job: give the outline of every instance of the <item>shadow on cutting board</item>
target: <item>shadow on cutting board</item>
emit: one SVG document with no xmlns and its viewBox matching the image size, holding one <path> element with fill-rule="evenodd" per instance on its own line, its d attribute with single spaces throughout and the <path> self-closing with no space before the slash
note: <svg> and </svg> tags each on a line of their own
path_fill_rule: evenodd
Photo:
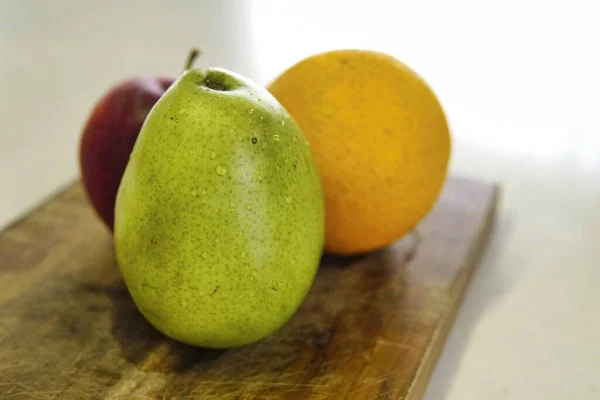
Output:
<svg viewBox="0 0 600 400">
<path fill-rule="evenodd" d="M 181 343 L 168 338 L 153 327 L 137 309 L 123 281 L 119 285 L 113 286 L 92 285 L 88 284 L 82 285 L 81 289 L 89 292 L 107 295 L 113 305 L 111 318 L 112 322 L 111 334 L 119 345 L 122 356 L 129 362 L 135 364 L 140 364 L 146 361 L 149 354 L 162 343 L 167 343 L 169 350 L 168 360 L 162 360 L 158 363 L 152 363 L 145 367 L 160 372 L 183 372 L 197 364 L 212 362 L 219 358 L 225 351 L 212 349 L 200 348 Z"/>
</svg>

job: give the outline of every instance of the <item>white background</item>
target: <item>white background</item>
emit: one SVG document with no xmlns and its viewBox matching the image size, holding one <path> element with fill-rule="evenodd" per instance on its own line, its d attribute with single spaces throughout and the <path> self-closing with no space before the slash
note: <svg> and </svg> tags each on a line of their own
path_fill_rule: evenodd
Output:
<svg viewBox="0 0 600 400">
<path fill-rule="evenodd" d="M 491 245 L 468 293 L 454 329 L 427 392 L 426 400 L 537 399 L 600 399 L 600 259 L 600 129 L 600 6 L 597 1 L 376 1 L 154 1 L 0 0 L 0 226 L 4 226 L 77 176 L 77 147 L 80 131 L 95 100 L 116 81 L 138 74 L 178 74 L 190 45 L 198 45 L 205 51 L 198 65 L 227 67 L 265 84 L 286 67 L 318 51 L 345 47 L 381 49 L 408 63 L 430 83 L 445 108 L 454 134 L 453 172 L 502 182 L 504 190 L 499 220 Z"/>
</svg>

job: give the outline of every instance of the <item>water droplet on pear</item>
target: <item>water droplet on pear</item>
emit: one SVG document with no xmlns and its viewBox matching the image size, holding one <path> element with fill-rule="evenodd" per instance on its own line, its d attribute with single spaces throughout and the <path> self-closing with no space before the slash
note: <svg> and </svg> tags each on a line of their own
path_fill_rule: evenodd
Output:
<svg viewBox="0 0 600 400">
<path fill-rule="evenodd" d="M 228 169 L 226 165 L 221 164 L 216 167 L 216 171 L 218 175 L 223 176 L 227 174 L 228 173 Z"/>
</svg>

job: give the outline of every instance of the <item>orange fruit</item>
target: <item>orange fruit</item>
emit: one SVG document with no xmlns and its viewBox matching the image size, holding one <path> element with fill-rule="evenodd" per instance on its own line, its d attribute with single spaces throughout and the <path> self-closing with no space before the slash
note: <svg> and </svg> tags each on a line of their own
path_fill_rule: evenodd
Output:
<svg viewBox="0 0 600 400">
<path fill-rule="evenodd" d="M 286 71 L 269 85 L 268 89 L 292 115 L 306 135 L 321 173 L 325 196 L 326 232 L 325 248 L 328 252 L 342 254 L 361 253 L 386 246 L 410 231 L 430 211 L 440 192 L 446 176 L 450 156 L 451 140 L 445 115 L 434 93 L 418 75 L 406 65 L 388 55 L 379 52 L 359 50 L 340 50 L 315 55 L 303 60 Z"/>
</svg>

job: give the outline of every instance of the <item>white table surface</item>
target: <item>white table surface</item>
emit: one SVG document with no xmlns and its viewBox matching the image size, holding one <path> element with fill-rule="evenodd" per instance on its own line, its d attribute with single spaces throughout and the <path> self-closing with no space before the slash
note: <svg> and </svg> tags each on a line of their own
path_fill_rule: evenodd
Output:
<svg viewBox="0 0 600 400">
<path fill-rule="evenodd" d="M 379 49 L 390 53 L 412 66 L 432 85 L 446 109 L 454 134 L 453 172 L 501 182 L 504 189 L 498 223 L 489 249 L 467 294 L 456 323 L 425 396 L 426 400 L 537 399 L 600 399 L 600 249 L 600 151 L 600 82 L 598 2 L 517 1 L 491 2 L 458 0 L 398 2 L 386 1 L 335 2 L 313 1 L 274 2 L 258 1 L 68 1 L 0 0 L 0 226 L 4 226 L 78 175 L 76 151 L 81 128 L 94 101 L 114 82 L 135 74 L 178 74 L 189 47 L 196 44 L 204 50 L 199 66 L 223 66 L 265 83 L 290 64 L 318 51 L 343 47 Z"/>
</svg>

